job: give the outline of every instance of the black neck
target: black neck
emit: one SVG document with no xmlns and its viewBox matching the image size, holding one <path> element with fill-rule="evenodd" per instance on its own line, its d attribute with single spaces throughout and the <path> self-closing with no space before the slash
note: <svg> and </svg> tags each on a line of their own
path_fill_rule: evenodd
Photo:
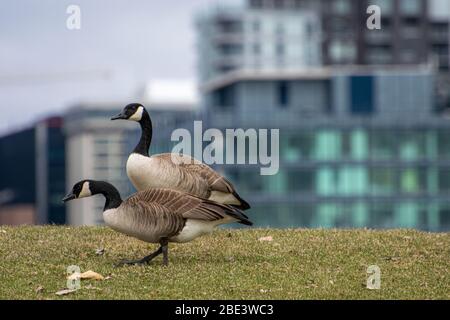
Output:
<svg viewBox="0 0 450 320">
<path fill-rule="evenodd" d="M 102 194 L 104 196 L 106 200 L 105 202 L 104 211 L 117 208 L 122 204 L 122 200 L 120 194 L 116 188 L 112 185 L 106 182 L 98 181 L 92 181 L 90 186 L 92 194 L 94 195 L 98 194 Z"/>
<path fill-rule="evenodd" d="M 139 142 L 135 148 L 133 152 L 144 156 L 149 156 L 149 150 L 152 138 L 153 131 L 152 127 L 152 123 L 149 115 L 147 111 L 145 109 L 142 114 L 142 118 L 139 122 L 141 126 L 141 137 Z"/>
</svg>

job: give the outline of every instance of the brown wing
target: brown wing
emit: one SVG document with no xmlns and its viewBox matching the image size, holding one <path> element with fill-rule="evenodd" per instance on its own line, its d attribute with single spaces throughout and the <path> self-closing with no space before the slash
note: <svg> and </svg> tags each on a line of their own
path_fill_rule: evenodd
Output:
<svg viewBox="0 0 450 320">
<path fill-rule="evenodd" d="M 126 201 L 130 204 L 141 203 L 152 205 L 156 204 L 163 207 L 172 214 L 185 219 L 193 219 L 209 221 L 214 221 L 221 220 L 227 217 L 231 217 L 236 219 L 243 224 L 251 225 L 251 223 L 245 215 L 239 210 L 231 206 L 221 204 L 207 200 L 185 193 L 169 189 L 152 189 L 136 193 Z"/>
<path fill-rule="evenodd" d="M 240 197 L 231 182 L 207 165 L 201 162 L 196 159 L 186 155 L 180 155 L 174 154 L 167 153 L 154 156 L 157 157 L 173 163 L 174 158 L 176 161 L 176 165 L 190 173 L 192 173 L 191 176 L 196 176 L 206 180 L 210 190 L 233 194 L 242 204 L 239 208 L 243 210 L 249 209 L 250 207 L 248 203 Z"/>
<path fill-rule="evenodd" d="M 146 233 L 150 232 L 161 237 L 171 237 L 179 234 L 185 225 L 185 219 L 178 215 L 174 214 L 167 208 L 155 202 L 148 202 L 137 196 L 133 196 L 125 201 L 125 206 L 122 207 L 125 212 L 126 220 L 134 223 L 132 228 Z"/>
</svg>

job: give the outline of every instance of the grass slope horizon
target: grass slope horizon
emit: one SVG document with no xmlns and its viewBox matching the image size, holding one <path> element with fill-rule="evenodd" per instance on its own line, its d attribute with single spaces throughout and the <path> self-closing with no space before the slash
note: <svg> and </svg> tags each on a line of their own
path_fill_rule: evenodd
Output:
<svg viewBox="0 0 450 320">
<path fill-rule="evenodd" d="M 157 247 L 120 234 L 106 227 L 60 227 L 54 226 L 34 227 L 0 227 L 0 299 L 450 299 L 450 233 L 427 233 L 411 230 L 396 230 L 380 231 L 364 230 L 254 229 L 232 230 L 222 229 L 187 244 L 169 244 L 169 267 L 162 266 L 160 256 L 147 266 L 128 266 L 117 268 L 113 264 L 124 258 L 141 258 Z M 66 287 L 66 268 L 71 265 L 79 266 L 82 272 L 92 270 L 108 278 L 103 281 L 88 280 L 82 281 L 80 290 L 64 296 L 56 296 L 56 292 Z M 381 268 L 381 290 L 366 289 L 367 267 L 375 264 Z M 273 236 L 273 241 L 259 241 L 260 237 Z M 95 251 L 104 247 L 104 254 L 100 255 Z"/>
</svg>

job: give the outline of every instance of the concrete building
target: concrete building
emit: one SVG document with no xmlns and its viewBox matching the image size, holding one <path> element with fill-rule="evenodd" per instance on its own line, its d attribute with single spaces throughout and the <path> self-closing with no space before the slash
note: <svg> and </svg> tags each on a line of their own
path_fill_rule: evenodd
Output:
<svg viewBox="0 0 450 320">
<path fill-rule="evenodd" d="M 435 85 L 436 101 L 436 111 L 441 112 L 450 108 L 450 75 L 449 70 L 450 60 L 449 49 L 450 33 L 449 29 L 450 11 L 450 3 L 446 0 L 247 0 L 248 11 L 258 10 L 272 14 L 285 11 L 294 12 L 307 10 L 316 13 L 320 18 L 322 31 L 321 48 L 321 57 L 324 65 L 412 65 L 434 63 L 440 71 Z M 370 30 L 367 26 L 367 21 L 370 15 L 367 11 L 370 5 L 378 5 L 381 10 L 381 29 Z"/>
<path fill-rule="evenodd" d="M 450 9 L 445 0 L 315 0 L 247 0 L 247 7 L 249 12 L 258 11 L 275 15 L 279 12 L 302 12 L 306 10 L 316 13 L 320 18 L 322 30 L 322 57 L 325 65 L 348 64 L 360 65 L 371 64 L 420 64 L 427 63 L 434 58 L 442 70 L 448 70 L 449 62 L 448 50 Z M 367 21 L 370 14 L 366 11 L 370 5 L 378 5 L 381 9 L 381 30 L 368 30 Z"/>
<path fill-rule="evenodd" d="M 52 117 L 38 122 L 29 128 L 0 137 L 0 224 L 14 225 L 29 224 L 64 224 L 66 220 L 65 208 L 61 201 L 65 191 L 65 145 L 62 130 L 62 119 L 58 117 Z"/>
<path fill-rule="evenodd" d="M 140 128 L 138 124 L 130 121 L 110 121 L 111 117 L 119 113 L 129 101 L 120 103 L 116 101 L 111 103 L 104 102 L 80 104 L 69 109 L 65 116 L 66 152 L 67 156 L 66 171 L 67 180 L 66 189 L 68 190 L 77 182 L 84 179 L 103 180 L 111 183 L 117 187 L 123 198 L 135 192 L 127 176 L 125 167 L 127 159 L 140 138 Z M 151 153 L 171 152 L 171 132 L 187 120 L 192 123 L 198 105 L 195 87 L 192 83 L 167 81 L 150 82 L 138 92 L 136 102 L 144 103 L 152 118 L 154 131 L 151 148 Z M 75 225 L 95 225 L 103 223 L 102 215 L 104 200 L 99 196 L 78 201 L 67 202 L 68 212 L 68 224 Z"/>
<path fill-rule="evenodd" d="M 322 64 L 321 49 L 321 28 L 319 16 L 311 11 L 263 10 L 258 8 L 248 7 L 217 7 L 197 15 L 198 38 L 199 68 L 202 81 L 209 80 L 227 72 L 239 70 L 259 70 L 298 69 L 310 66 L 318 66 Z"/>
</svg>

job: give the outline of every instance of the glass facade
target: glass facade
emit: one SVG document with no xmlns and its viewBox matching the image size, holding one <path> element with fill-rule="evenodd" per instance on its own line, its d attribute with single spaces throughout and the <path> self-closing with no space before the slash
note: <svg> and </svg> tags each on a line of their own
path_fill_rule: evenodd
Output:
<svg viewBox="0 0 450 320">
<path fill-rule="evenodd" d="M 441 161 L 450 156 L 447 130 L 433 129 L 422 130 L 378 129 L 355 128 L 351 129 L 326 129 L 280 132 L 280 172 L 273 176 L 260 176 L 257 168 L 242 170 L 242 168 L 229 167 L 226 174 L 237 184 L 242 194 L 257 195 L 252 203 L 258 226 L 298 227 L 373 227 L 390 228 L 394 227 L 417 228 L 434 231 L 449 228 L 448 208 L 450 208 L 450 198 L 446 198 L 450 189 L 450 162 Z"/>
</svg>

